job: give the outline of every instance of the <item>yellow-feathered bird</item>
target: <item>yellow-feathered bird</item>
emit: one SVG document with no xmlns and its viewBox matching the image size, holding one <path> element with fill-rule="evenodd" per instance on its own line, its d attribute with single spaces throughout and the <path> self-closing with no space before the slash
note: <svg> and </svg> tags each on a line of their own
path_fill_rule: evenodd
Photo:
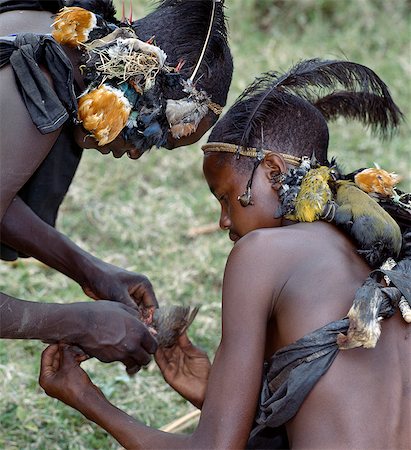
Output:
<svg viewBox="0 0 411 450">
<path fill-rule="evenodd" d="M 89 38 L 90 33 L 97 25 L 97 19 L 95 14 L 80 7 L 63 7 L 57 15 L 52 25 L 53 29 L 52 35 L 55 40 L 61 44 L 64 44 L 73 47 L 75 47 L 82 43 L 86 42 Z"/>
<path fill-rule="evenodd" d="M 335 220 L 336 224 L 347 230 L 356 242 L 358 246 L 358 252 L 363 255 L 372 268 L 377 268 L 389 257 L 396 258 L 400 253 L 402 242 L 401 230 L 395 220 L 371 197 L 360 189 L 353 182 L 341 180 L 335 182 L 336 193 L 335 200 L 338 205 L 335 214 Z"/>
<path fill-rule="evenodd" d="M 311 222 L 322 219 L 330 221 L 334 220 L 336 224 L 349 233 L 358 246 L 358 251 L 366 260 L 372 268 L 377 268 L 389 257 L 396 258 L 401 250 L 402 240 L 400 228 L 393 218 L 371 197 L 352 182 L 344 180 L 334 181 L 335 168 L 324 166 L 309 170 L 302 180 L 300 190 L 294 202 L 294 211 L 286 215 L 287 219 L 303 222 Z M 378 183 L 371 183 L 371 180 L 377 180 L 381 172 L 374 173 L 373 177 L 366 172 L 369 184 L 378 190 Z"/>
<path fill-rule="evenodd" d="M 301 188 L 294 203 L 294 212 L 285 216 L 288 220 L 297 220 L 303 222 L 312 222 L 324 218 L 326 220 L 329 213 L 332 209 L 332 192 L 328 183 L 331 177 L 331 168 L 325 166 L 321 166 L 310 170 L 304 177 L 301 184 Z"/>
<path fill-rule="evenodd" d="M 91 90 L 80 97 L 78 103 L 78 116 L 84 128 L 91 133 L 98 142 L 98 146 L 102 146 L 114 140 L 125 126 L 129 117 L 131 110 L 131 105 L 121 90 L 115 88 L 104 84 L 96 89 Z"/>
</svg>

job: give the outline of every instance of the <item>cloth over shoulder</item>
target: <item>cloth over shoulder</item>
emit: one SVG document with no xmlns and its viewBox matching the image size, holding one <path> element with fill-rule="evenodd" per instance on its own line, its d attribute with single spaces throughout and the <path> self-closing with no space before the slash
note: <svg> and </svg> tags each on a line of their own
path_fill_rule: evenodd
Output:
<svg viewBox="0 0 411 450">
<path fill-rule="evenodd" d="M 279 427 L 292 418 L 297 412 L 306 397 L 322 375 L 328 370 L 337 355 L 339 350 L 336 340 L 338 334 L 347 332 L 349 324 L 349 318 L 332 322 L 278 351 L 273 356 L 265 365 L 265 371 L 259 409 L 256 419 L 258 426 L 252 431 L 251 436 L 253 436 L 265 427 Z"/>
<path fill-rule="evenodd" d="M 49 35 L 42 35 L 30 33 L 24 33 L 13 36 L 0 38 L 0 68 L 9 63 L 12 67 L 25 104 L 33 122 L 42 134 L 50 133 L 60 128 L 69 117 L 77 118 L 77 102 L 74 90 L 74 77 L 72 64 L 58 43 Z M 44 64 L 53 79 L 54 91 L 51 87 L 49 82 L 40 68 L 39 64 Z"/>
</svg>

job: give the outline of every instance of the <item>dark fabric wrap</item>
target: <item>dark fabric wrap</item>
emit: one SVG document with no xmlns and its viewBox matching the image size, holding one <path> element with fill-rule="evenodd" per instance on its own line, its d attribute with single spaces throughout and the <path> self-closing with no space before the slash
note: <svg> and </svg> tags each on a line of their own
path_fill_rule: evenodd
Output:
<svg viewBox="0 0 411 450">
<path fill-rule="evenodd" d="M 265 427 L 277 428 L 283 425 L 295 415 L 306 397 L 322 375 L 326 373 L 336 357 L 339 350 L 336 341 L 337 335 L 348 331 L 349 319 L 344 319 L 332 322 L 276 352 L 269 361 L 265 363 L 263 383 L 258 413 L 256 419 L 257 426 L 251 432 L 250 438 L 255 440 Z"/>
<path fill-rule="evenodd" d="M 50 35 L 41 35 L 30 33 L 17 34 L 14 39 L 6 38 L 0 39 L 0 68 L 9 63 L 14 70 L 16 81 L 33 122 L 42 134 L 54 132 L 64 124 L 70 116 L 77 118 L 77 102 L 74 90 L 74 78 L 72 64 L 60 46 Z M 40 64 L 44 64 L 51 76 L 54 87 L 53 91 L 48 80 L 40 68 Z"/>
<path fill-rule="evenodd" d="M 391 270 L 385 269 L 377 269 L 372 273 L 382 273 L 387 276 L 390 280 L 390 284 L 396 287 L 401 293 L 407 301 L 411 307 L 411 256 L 410 256 L 403 259 L 396 264 Z"/>
<path fill-rule="evenodd" d="M 10 61 L 16 74 L 16 80 L 22 93 L 23 98 L 34 122 L 42 133 L 51 132 L 63 125 L 60 135 L 46 158 L 18 194 L 23 200 L 40 218 L 51 226 L 55 226 L 58 210 L 69 188 L 81 158 L 82 150 L 74 141 L 71 126 L 68 120 L 70 113 L 73 117 L 77 117 L 77 103 L 74 90 L 73 73 L 72 65 L 59 45 L 49 36 L 36 35 L 30 33 L 0 39 L 0 68 Z M 0 250 L 0 258 L 10 261 L 26 256 L 1 243 Z M 54 92 L 44 75 L 38 67 L 38 62 L 44 64 L 50 72 L 56 92 Z M 26 149 L 29 155 L 30 149 Z"/>
</svg>

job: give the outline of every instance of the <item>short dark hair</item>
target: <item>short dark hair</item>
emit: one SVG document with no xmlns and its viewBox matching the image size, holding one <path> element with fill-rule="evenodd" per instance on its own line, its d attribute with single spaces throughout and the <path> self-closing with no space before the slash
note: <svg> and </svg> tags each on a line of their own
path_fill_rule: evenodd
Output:
<svg viewBox="0 0 411 450">
<path fill-rule="evenodd" d="M 267 116 L 260 129 L 256 129 L 250 137 L 247 146 L 266 149 L 297 156 L 310 156 L 314 153 L 318 161 L 326 161 L 329 138 L 327 122 L 319 111 L 307 101 L 296 96 L 284 93 L 282 97 L 283 102 Z M 259 99 L 258 95 L 255 99 L 236 103 L 215 126 L 210 134 L 209 142 L 223 142 L 240 145 L 244 130 L 242 126 L 246 121 L 254 102 Z"/>
<path fill-rule="evenodd" d="M 384 136 L 398 126 L 403 117 L 401 112 L 393 101 L 386 85 L 372 70 L 362 65 L 347 61 L 331 61 L 315 59 L 300 62 L 285 73 L 270 72 L 255 80 L 244 92 L 211 132 L 208 142 L 224 142 L 246 147 L 262 148 L 296 156 L 315 156 L 320 163 L 326 163 L 329 137 L 327 121 L 340 116 L 359 120 Z M 241 158 L 247 166 L 251 158 Z M 324 96 L 324 89 L 332 91 Z"/>
</svg>

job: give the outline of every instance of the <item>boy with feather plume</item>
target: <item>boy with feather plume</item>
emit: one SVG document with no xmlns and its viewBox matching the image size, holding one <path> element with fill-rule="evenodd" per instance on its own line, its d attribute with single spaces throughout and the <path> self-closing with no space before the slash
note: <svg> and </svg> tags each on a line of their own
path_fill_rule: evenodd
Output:
<svg viewBox="0 0 411 450">
<path fill-rule="evenodd" d="M 92 0 L 37 2 L 0 0 L 0 34 L 14 34 L 2 40 L 1 77 L 1 102 L 10 113 L 1 120 L 1 193 L 0 197 L 1 243 L 7 245 L 6 259 L 27 255 L 32 256 L 77 281 L 88 297 L 113 301 L 70 305 L 44 305 L 13 298 L 1 292 L 1 304 L 0 327 L 1 337 L 75 343 L 89 354 L 107 362 L 121 360 L 131 374 L 147 363 L 158 345 L 143 322 L 157 327 L 156 339 L 169 345 L 169 335 L 163 336 L 158 328 L 177 331 L 187 326 L 196 312 L 188 308 L 175 312 L 175 323 L 170 323 L 172 314 L 163 315 L 154 312 L 157 302 L 151 283 L 144 275 L 130 272 L 103 262 L 81 249 L 54 228 L 58 208 L 71 182 L 83 148 L 95 148 L 103 154 L 112 153 L 117 159 L 125 154 L 136 160 L 153 145 L 164 146 L 170 149 L 196 141 L 217 119 L 220 112 L 210 100 L 225 105 L 232 72 L 232 61 L 227 41 L 223 2 L 206 0 L 162 1 L 150 15 L 135 22 L 131 18 L 121 22 L 114 17 L 115 9 L 111 0 Z M 174 136 L 166 112 L 166 101 L 191 100 L 200 92 L 207 107 L 201 117 L 188 118 L 196 123 L 185 133 Z M 120 74 L 97 69 L 94 56 L 103 59 L 102 66 L 113 65 L 125 52 L 156 62 L 148 77 L 137 74 L 128 67 Z M 177 35 L 173 37 L 167 26 L 172 19 Z M 157 73 L 165 67 L 166 51 L 168 60 L 167 70 L 159 77 Z M 57 44 L 49 34 L 52 21 Z M 160 141 L 152 139 L 154 128 L 160 136 Z M 142 322 L 136 318 L 136 307 L 141 313 Z M 32 60 L 43 62 L 41 67 Z M 215 85 L 216 78 L 224 81 Z M 33 58 L 24 58 L 29 52 Z"/>
<path fill-rule="evenodd" d="M 379 284 L 380 273 L 373 273 L 350 236 L 336 225 L 323 220 L 297 221 L 282 208 L 294 208 L 302 182 L 311 171 L 315 171 L 307 190 L 314 190 L 307 208 L 318 208 L 320 219 L 324 205 L 335 201 L 333 191 L 324 196 L 321 192 L 332 179 L 341 180 L 344 176 L 327 161 L 328 131 L 326 120 L 338 115 L 359 119 L 384 133 L 400 124 L 401 114 L 381 79 L 367 67 L 346 61 L 309 60 L 300 63 L 285 74 L 269 74 L 250 86 L 212 131 L 204 150 L 204 174 L 211 190 L 221 205 L 220 227 L 229 231 L 229 237 L 235 243 L 226 265 L 223 288 L 222 339 L 211 368 L 206 356 L 183 336 L 175 347 L 156 352 L 156 360 L 167 382 L 202 411 L 198 427 L 191 435 L 173 435 L 152 430 L 111 405 L 80 367 L 81 360 L 72 349 L 51 346 L 43 352 L 40 382 L 47 393 L 73 407 L 104 428 L 126 448 L 290 448 L 389 448 L 405 448 L 410 440 L 409 424 L 411 420 L 409 373 L 411 358 L 408 346 L 409 327 L 395 311 L 401 295 L 409 301 L 410 285 L 407 258 L 401 261 L 387 274 L 393 284 L 388 287 Z M 355 296 L 368 325 L 373 314 L 376 322 L 390 315 L 375 350 L 358 349 L 340 353 L 337 336 L 349 330 L 348 310 Z M 326 88 L 328 95 L 311 96 L 312 85 Z M 375 345 L 375 335 L 361 343 L 365 347 Z M 285 204 L 283 191 L 292 193 L 289 206 Z M 337 98 L 350 98 L 350 105 L 338 104 Z M 368 232 L 374 240 L 376 234 L 372 223 Z M 391 246 L 391 256 L 396 256 L 397 247 Z M 380 408 L 381 403 L 389 409 L 390 415 Z M 402 256 L 410 256 L 405 245 Z"/>
</svg>

